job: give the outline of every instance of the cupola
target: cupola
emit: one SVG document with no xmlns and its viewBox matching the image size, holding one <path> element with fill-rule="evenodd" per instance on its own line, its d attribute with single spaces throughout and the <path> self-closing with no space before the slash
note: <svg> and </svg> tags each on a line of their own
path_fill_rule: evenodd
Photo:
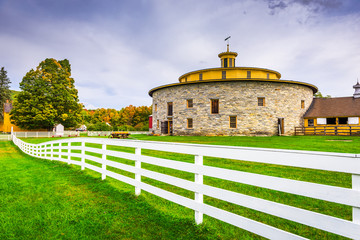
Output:
<svg viewBox="0 0 360 240">
<path fill-rule="evenodd" d="M 355 91 L 353 95 L 354 98 L 360 98 L 360 85 L 358 80 L 357 79 L 357 84 L 352 87 L 356 90 Z"/>
<path fill-rule="evenodd" d="M 229 44 L 227 44 L 227 51 L 222 53 L 218 54 L 218 56 L 221 60 L 221 67 L 225 68 L 234 67 L 235 67 L 235 58 L 236 58 L 238 54 L 235 52 L 230 52 L 229 49 Z"/>
</svg>

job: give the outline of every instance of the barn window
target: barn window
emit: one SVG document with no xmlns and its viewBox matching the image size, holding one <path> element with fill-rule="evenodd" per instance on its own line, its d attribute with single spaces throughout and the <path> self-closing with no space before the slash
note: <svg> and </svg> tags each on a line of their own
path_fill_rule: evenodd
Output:
<svg viewBox="0 0 360 240">
<path fill-rule="evenodd" d="M 214 114 L 218 114 L 219 112 L 219 99 L 211 99 L 211 113 Z"/>
<path fill-rule="evenodd" d="M 301 100 L 301 108 L 304 109 L 305 107 L 305 101 L 303 100 Z"/>
<path fill-rule="evenodd" d="M 336 125 L 336 118 L 326 118 L 326 124 L 331 125 Z"/>
<path fill-rule="evenodd" d="M 192 129 L 193 127 L 193 119 L 192 118 L 188 118 L 187 121 L 187 127 L 188 129 Z"/>
<path fill-rule="evenodd" d="M 229 118 L 230 128 L 237 128 L 237 116 L 230 116 Z"/>
<path fill-rule="evenodd" d="M 173 114 L 173 103 L 172 102 L 168 102 L 168 116 L 172 116 Z"/>
<path fill-rule="evenodd" d="M 228 66 L 228 59 L 226 58 L 224 58 L 224 67 L 227 68 Z"/>
<path fill-rule="evenodd" d="M 314 125 L 314 119 L 308 119 L 308 125 L 309 127 L 313 127 Z"/>
<path fill-rule="evenodd" d="M 323 125 L 327 124 L 326 119 L 327 118 L 317 118 L 317 124 L 319 125 Z"/>
<path fill-rule="evenodd" d="M 269 79 L 269 73 L 267 73 L 267 79 Z"/>
<path fill-rule="evenodd" d="M 188 99 L 187 102 L 187 108 L 193 108 L 193 99 Z"/>
<path fill-rule="evenodd" d="M 231 57 L 229 60 L 229 67 L 233 67 L 233 59 Z"/>
<path fill-rule="evenodd" d="M 250 79 L 251 77 L 251 71 L 247 71 L 247 78 Z"/>
<path fill-rule="evenodd" d="M 348 124 L 359 124 L 359 117 L 349 117 L 348 120 Z"/>
<path fill-rule="evenodd" d="M 159 129 L 159 120 L 157 120 L 157 129 Z"/>
<path fill-rule="evenodd" d="M 338 120 L 338 124 L 348 124 L 348 118 L 346 117 L 339 117 Z"/>
<path fill-rule="evenodd" d="M 263 97 L 258 97 L 258 106 L 265 106 L 265 98 Z"/>
<path fill-rule="evenodd" d="M 155 104 L 155 111 L 157 111 L 157 104 Z"/>
<path fill-rule="evenodd" d="M 199 75 L 199 80 L 203 80 L 203 74 L 201 72 Z"/>
<path fill-rule="evenodd" d="M 226 79 L 226 71 L 222 71 L 222 79 Z"/>
</svg>

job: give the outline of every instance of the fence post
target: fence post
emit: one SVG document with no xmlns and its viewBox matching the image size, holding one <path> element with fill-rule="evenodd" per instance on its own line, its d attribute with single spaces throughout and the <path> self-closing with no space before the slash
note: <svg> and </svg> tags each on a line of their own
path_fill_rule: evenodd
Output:
<svg viewBox="0 0 360 240">
<path fill-rule="evenodd" d="M 203 221 L 203 213 L 199 211 L 195 211 L 195 220 L 196 224 L 201 224 Z M 195 176 L 195 183 L 201 185 L 203 184 L 203 175 L 198 173 L 196 173 Z M 195 192 L 195 201 L 201 204 L 203 204 L 203 194 L 199 193 L 200 192 Z M 203 156 L 199 155 L 196 155 L 195 158 L 195 165 L 202 166 L 203 164 Z"/>
<path fill-rule="evenodd" d="M 59 146 L 59 161 L 62 161 L 62 144 L 60 141 Z"/>
<path fill-rule="evenodd" d="M 352 189 L 355 190 L 360 191 L 360 175 L 358 175 L 352 174 Z M 356 207 L 353 207 L 353 212 L 352 210 L 353 218 L 353 222 L 357 224 L 360 224 L 360 208 Z M 360 161 L 360 158 L 359 159 Z"/>
<path fill-rule="evenodd" d="M 136 149 L 135 147 L 135 155 L 137 155 L 137 160 L 135 162 L 135 168 L 138 168 L 139 171 L 141 168 L 141 162 L 140 158 L 141 154 L 141 148 L 137 147 Z M 141 188 L 139 187 L 135 187 L 135 195 L 138 196 L 141 194 Z M 139 182 L 141 182 L 141 176 L 138 172 L 136 175 L 135 173 L 135 180 Z"/>
<path fill-rule="evenodd" d="M 106 156 L 106 152 L 107 146 L 104 142 L 102 145 L 102 180 L 106 179 L 106 160 L 107 162 Z"/>
<path fill-rule="evenodd" d="M 51 143 L 50 146 L 50 159 L 52 162 L 53 158 L 53 143 Z"/>
<path fill-rule="evenodd" d="M 68 158 L 67 161 L 68 159 L 67 163 L 70 164 L 71 156 L 71 144 L 69 141 L 68 146 Z"/>
<path fill-rule="evenodd" d="M 84 170 L 85 168 L 85 143 L 84 139 L 81 143 L 81 170 Z"/>
</svg>

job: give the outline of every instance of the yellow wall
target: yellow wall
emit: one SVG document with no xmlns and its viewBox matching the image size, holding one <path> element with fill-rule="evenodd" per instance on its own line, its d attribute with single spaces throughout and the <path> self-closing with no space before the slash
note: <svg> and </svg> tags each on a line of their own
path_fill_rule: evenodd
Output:
<svg viewBox="0 0 360 240">
<path fill-rule="evenodd" d="M 269 79 L 275 79 L 277 80 L 281 77 L 277 74 L 269 70 L 253 68 L 238 68 L 234 67 L 236 68 L 218 68 L 201 70 L 192 72 L 182 75 L 179 79 L 180 82 L 186 82 L 199 81 L 199 74 L 202 73 L 202 80 L 222 79 L 222 72 L 226 70 L 226 79 L 231 79 L 238 78 L 247 79 L 247 72 L 250 71 L 251 73 L 251 78 L 254 78 L 267 79 L 267 74 L 269 74 Z"/>
<path fill-rule="evenodd" d="M 4 113 L 4 120 L 1 124 L 0 122 L 0 132 L 11 132 L 11 127 L 13 127 L 13 131 L 20 131 L 22 130 L 18 127 L 12 124 L 11 123 L 10 118 L 10 114 L 8 113 Z"/>
<path fill-rule="evenodd" d="M 305 118 L 304 125 L 305 127 L 309 127 L 308 120 L 310 119 L 314 119 L 314 127 L 319 126 L 319 127 L 324 126 L 346 126 L 348 125 L 353 126 L 357 126 L 360 124 L 340 124 L 339 125 L 338 120 L 337 118 L 336 124 L 317 124 L 317 118 Z M 360 121 L 360 116 L 359 118 L 359 123 Z M 334 117 L 332 118 L 336 118 L 338 117 Z M 310 127 L 312 127 L 311 125 Z"/>
</svg>

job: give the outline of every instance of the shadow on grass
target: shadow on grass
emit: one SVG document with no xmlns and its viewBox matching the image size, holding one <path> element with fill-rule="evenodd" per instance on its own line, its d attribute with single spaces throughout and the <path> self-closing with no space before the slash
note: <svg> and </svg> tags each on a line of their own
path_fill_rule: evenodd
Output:
<svg viewBox="0 0 360 240">
<path fill-rule="evenodd" d="M 0 196 L 2 208 L 0 226 L 0 239 L 7 239 L 220 239 L 214 230 L 204 225 L 196 226 L 193 221 L 187 218 L 178 218 L 165 213 L 155 208 L 142 196 L 136 197 L 130 190 L 128 185 L 124 184 L 124 190 L 112 186 L 111 179 L 103 181 L 88 170 L 82 171 L 76 166 L 70 166 L 64 163 L 33 158 L 14 150 L 14 154 L 7 159 L 1 159 L 1 164 L 6 164 L 7 168 L 0 168 L 1 177 L 0 186 Z"/>
</svg>

